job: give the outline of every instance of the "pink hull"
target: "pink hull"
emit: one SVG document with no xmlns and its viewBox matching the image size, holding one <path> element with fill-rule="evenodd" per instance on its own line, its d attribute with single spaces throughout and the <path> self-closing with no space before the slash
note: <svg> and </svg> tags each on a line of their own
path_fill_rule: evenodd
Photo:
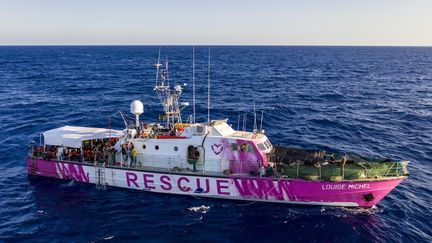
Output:
<svg viewBox="0 0 432 243">
<path fill-rule="evenodd" d="M 179 194 L 229 199 L 301 204 L 320 205 L 370 207 L 376 204 L 395 188 L 405 177 L 392 178 L 380 180 L 362 181 L 350 181 L 332 182 L 289 179 L 279 179 L 252 177 L 219 177 L 191 174 L 177 174 L 136 170 L 125 168 L 116 168 L 106 167 L 104 182 L 110 186 L 150 191 L 162 193 Z M 78 163 L 68 163 L 28 158 L 27 163 L 27 174 L 61 179 L 96 184 L 98 180 L 95 167 Z"/>
</svg>

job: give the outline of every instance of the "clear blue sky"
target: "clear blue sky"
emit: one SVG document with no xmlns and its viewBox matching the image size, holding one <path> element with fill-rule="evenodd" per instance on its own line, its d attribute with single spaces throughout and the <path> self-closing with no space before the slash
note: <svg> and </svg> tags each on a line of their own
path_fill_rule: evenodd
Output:
<svg viewBox="0 0 432 243">
<path fill-rule="evenodd" d="M 197 0 L 73 0 L 0 0 L 0 45 L 38 44 L 212 44 L 266 44 L 291 45 L 432 45 L 432 0 L 293 0 L 269 0 L 255 1 L 215 0 L 211 1 Z"/>
</svg>

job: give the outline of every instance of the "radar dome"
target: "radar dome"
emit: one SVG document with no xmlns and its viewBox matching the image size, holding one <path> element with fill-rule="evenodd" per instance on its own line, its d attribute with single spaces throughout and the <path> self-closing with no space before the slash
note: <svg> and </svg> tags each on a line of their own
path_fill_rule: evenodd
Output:
<svg viewBox="0 0 432 243">
<path fill-rule="evenodd" d="M 131 103 L 130 108 L 130 112 L 135 115 L 139 115 L 143 113 L 144 111 L 144 107 L 142 102 L 138 100 L 135 100 Z"/>
</svg>

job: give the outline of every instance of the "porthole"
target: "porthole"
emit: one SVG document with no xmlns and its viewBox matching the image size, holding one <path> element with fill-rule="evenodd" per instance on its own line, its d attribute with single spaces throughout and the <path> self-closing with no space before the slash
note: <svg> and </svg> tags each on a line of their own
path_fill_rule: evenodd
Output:
<svg viewBox="0 0 432 243">
<path fill-rule="evenodd" d="M 178 147 L 176 145 L 174 148 L 174 151 L 178 151 Z"/>
<path fill-rule="evenodd" d="M 159 148 L 159 146 L 157 144 L 155 147 L 155 150 L 158 150 Z"/>
<path fill-rule="evenodd" d="M 146 149 L 146 145 L 144 143 L 142 146 L 143 149 Z"/>
</svg>

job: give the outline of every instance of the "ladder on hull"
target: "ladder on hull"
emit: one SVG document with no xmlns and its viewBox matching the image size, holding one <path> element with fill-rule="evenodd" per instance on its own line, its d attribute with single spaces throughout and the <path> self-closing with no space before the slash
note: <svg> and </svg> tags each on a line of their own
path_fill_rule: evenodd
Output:
<svg viewBox="0 0 432 243">
<path fill-rule="evenodd" d="M 103 163 L 96 163 L 95 166 L 95 176 L 96 182 L 95 180 L 96 185 L 96 189 L 101 190 L 106 190 L 107 183 L 105 181 L 105 164 Z"/>
</svg>

